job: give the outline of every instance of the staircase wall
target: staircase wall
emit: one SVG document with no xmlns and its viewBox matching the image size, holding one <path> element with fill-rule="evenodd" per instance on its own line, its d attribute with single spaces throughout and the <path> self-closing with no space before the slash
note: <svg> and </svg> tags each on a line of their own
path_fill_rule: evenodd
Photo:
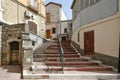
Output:
<svg viewBox="0 0 120 80">
<path fill-rule="evenodd" d="M 30 33 L 29 36 L 33 44 L 32 43 L 33 49 L 34 50 L 36 49 L 43 44 L 43 38 L 33 33 Z"/>
</svg>

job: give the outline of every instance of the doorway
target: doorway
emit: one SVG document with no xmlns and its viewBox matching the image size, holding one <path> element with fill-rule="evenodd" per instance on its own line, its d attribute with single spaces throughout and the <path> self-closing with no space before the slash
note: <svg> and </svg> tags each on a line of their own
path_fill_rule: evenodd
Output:
<svg viewBox="0 0 120 80">
<path fill-rule="evenodd" d="M 46 38 L 49 39 L 51 38 L 50 31 L 51 30 L 46 30 Z"/>
<path fill-rule="evenodd" d="M 67 40 L 66 36 L 63 36 L 62 39 L 62 41 L 66 41 Z"/>
<path fill-rule="evenodd" d="M 85 55 L 94 55 L 94 31 L 87 31 L 89 32 L 85 32 L 84 35 L 84 51 Z"/>
<path fill-rule="evenodd" d="M 10 45 L 10 49 L 9 62 L 10 65 L 15 65 L 19 64 L 19 55 L 20 57 L 19 50 L 19 42 L 14 42 L 16 41 L 9 43 Z"/>
</svg>

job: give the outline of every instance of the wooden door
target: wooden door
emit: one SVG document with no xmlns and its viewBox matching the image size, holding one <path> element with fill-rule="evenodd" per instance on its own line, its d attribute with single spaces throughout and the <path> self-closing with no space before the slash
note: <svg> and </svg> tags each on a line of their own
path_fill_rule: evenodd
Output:
<svg viewBox="0 0 120 80">
<path fill-rule="evenodd" d="M 85 32 L 84 35 L 84 51 L 85 55 L 93 55 L 94 53 L 94 31 L 87 31 L 89 32 Z"/>
<path fill-rule="evenodd" d="M 62 41 L 66 41 L 66 36 L 63 36 L 62 39 Z"/>
<path fill-rule="evenodd" d="M 19 55 L 20 57 L 19 52 L 19 42 L 14 42 L 10 43 L 10 51 L 11 49 L 10 54 L 10 64 L 12 65 L 19 64 Z"/>
<path fill-rule="evenodd" d="M 46 38 L 49 39 L 51 38 L 50 31 L 51 30 L 46 30 Z"/>
</svg>

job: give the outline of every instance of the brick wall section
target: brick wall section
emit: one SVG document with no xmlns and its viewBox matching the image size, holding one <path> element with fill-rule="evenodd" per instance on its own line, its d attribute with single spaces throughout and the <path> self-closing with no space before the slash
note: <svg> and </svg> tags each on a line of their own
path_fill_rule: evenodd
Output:
<svg viewBox="0 0 120 80">
<path fill-rule="evenodd" d="M 2 64 L 2 65 L 7 64 L 9 64 L 9 57 L 8 59 L 10 51 L 10 46 L 9 48 L 10 44 L 9 46 L 9 40 L 14 41 L 15 40 L 19 40 L 19 45 L 22 45 L 22 42 L 21 43 L 22 39 L 21 35 L 22 37 L 21 33 L 25 31 L 25 24 L 15 24 L 17 25 L 12 25 L 8 26 L 10 25 L 7 26 L 3 26 L 2 33 L 2 60 L 1 58 L 2 62 L 1 60 Z M 20 50 L 21 49 L 20 51 L 22 51 L 22 46 L 21 46 Z M 23 52 L 19 53 L 22 54 L 22 53 Z"/>
</svg>

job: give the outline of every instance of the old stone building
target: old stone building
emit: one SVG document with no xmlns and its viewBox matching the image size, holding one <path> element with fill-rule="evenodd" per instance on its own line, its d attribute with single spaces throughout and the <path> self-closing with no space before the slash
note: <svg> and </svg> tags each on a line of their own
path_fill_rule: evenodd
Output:
<svg viewBox="0 0 120 80">
<path fill-rule="evenodd" d="M 43 42 L 43 38 L 45 38 L 45 5 L 45 1 L 43 0 L 0 0 L 0 61 L 0 65 L 11 64 L 21 64 L 22 60 L 23 56 L 24 57 L 23 53 L 25 53 L 30 50 L 32 51 L 33 50 L 38 46 L 40 46 Z M 24 41 L 23 38 L 25 38 L 21 36 L 24 35 L 22 34 L 27 35 Z M 23 45 L 29 44 L 26 46 L 28 46 L 27 48 Z M 24 47 L 25 48 L 27 49 L 25 51 Z M 30 53 L 32 54 L 32 52 L 27 52 Z"/>
<path fill-rule="evenodd" d="M 71 39 L 72 31 L 72 21 L 70 20 L 63 20 L 65 21 L 61 21 L 61 34 L 62 40 L 68 40 L 69 39 L 70 40 Z"/>
<path fill-rule="evenodd" d="M 45 21 L 45 5 L 44 0 L 5 0 L 7 1 L 1 0 L 2 16 L 3 22 L 7 23 L 8 24 L 12 24 L 23 23 L 27 23 L 27 24 L 31 22 L 35 24 L 36 24 L 36 28 L 37 32 L 34 33 L 38 33 L 36 34 L 42 37 L 45 37 L 45 31 L 44 33 L 45 27 L 45 23 L 44 25 Z"/>
<path fill-rule="evenodd" d="M 57 37 L 57 33 L 58 35 L 61 31 L 60 32 L 61 28 L 60 29 L 61 26 L 61 21 L 63 20 L 67 20 L 65 15 L 62 9 L 62 5 L 57 3 L 52 2 L 48 2 L 50 3 L 46 4 L 46 38 L 49 39 L 56 39 Z"/>
<path fill-rule="evenodd" d="M 10 25 L 6 26 L 3 26 L 2 31 L 2 59 L 1 60 L 3 61 L 1 61 L 3 65 L 6 64 L 21 64 L 22 58 L 21 58 L 23 53 L 22 52 L 22 34 L 20 33 L 25 32 L 25 24 L 20 24 L 18 25 L 17 23 L 16 25 L 12 25 L 8 26 Z"/>
</svg>

